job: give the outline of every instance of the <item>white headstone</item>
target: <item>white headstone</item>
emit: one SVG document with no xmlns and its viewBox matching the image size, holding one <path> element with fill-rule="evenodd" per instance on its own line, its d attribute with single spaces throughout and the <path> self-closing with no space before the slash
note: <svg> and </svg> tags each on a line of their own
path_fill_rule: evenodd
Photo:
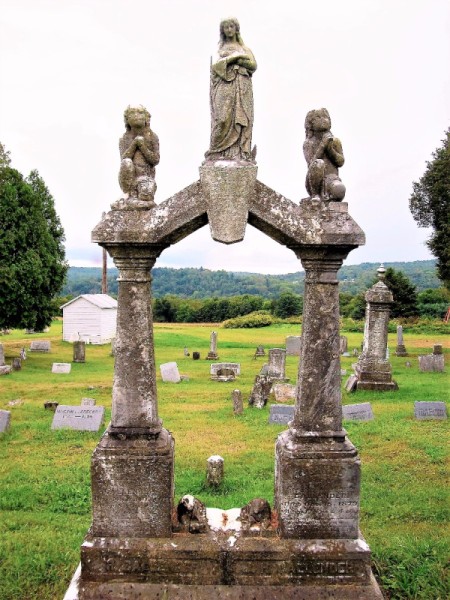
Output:
<svg viewBox="0 0 450 600">
<path fill-rule="evenodd" d="M 165 363 L 160 365 L 160 370 L 163 382 L 177 383 L 181 381 L 181 379 L 177 364 L 176 362 Z"/>
<path fill-rule="evenodd" d="M 53 363 L 52 368 L 52 373 L 61 374 L 67 374 L 71 372 L 71 364 L 69 363 Z"/>
<path fill-rule="evenodd" d="M 86 431 L 98 431 L 103 421 L 104 415 L 104 407 L 100 406 L 90 407 L 79 406 L 59 405 L 55 412 L 51 428 L 53 429 L 68 428 L 75 430 Z"/>
</svg>

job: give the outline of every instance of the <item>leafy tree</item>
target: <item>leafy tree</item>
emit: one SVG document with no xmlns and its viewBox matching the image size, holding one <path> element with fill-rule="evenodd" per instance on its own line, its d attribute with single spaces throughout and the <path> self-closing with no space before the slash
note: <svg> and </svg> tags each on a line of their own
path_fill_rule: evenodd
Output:
<svg viewBox="0 0 450 600">
<path fill-rule="evenodd" d="M 433 160 L 428 162 L 425 172 L 419 181 L 413 183 L 413 193 L 410 198 L 409 205 L 412 215 L 420 227 L 430 227 L 434 230 L 426 244 L 437 259 L 437 274 L 449 290 L 450 288 L 450 127 L 446 132 L 446 137 L 443 141 L 443 145 L 432 154 Z"/>
<path fill-rule="evenodd" d="M 275 316 L 282 318 L 287 318 L 293 316 L 301 315 L 303 308 L 303 299 L 301 296 L 294 294 L 290 292 L 285 292 L 280 295 L 278 300 L 276 301 L 274 311 Z"/>
<path fill-rule="evenodd" d="M 443 287 L 438 289 L 428 289 L 418 294 L 418 308 L 420 316 L 436 318 L 444 318 L 450 304 L 450 291 Z"/>
<path fill-rule="evenodd" d="M 10 156 L 10 152 L 6 150 L 2 143 L 0 141 L 0 168 L 2 167 L 9 166 L 11 162 Z"/>
<path fill-rule="evenodd" d="M 68 266 L 65 261 L 64 240 L 64 232 L 54 207 L 54 201 L 41 177 L 34 170 L 26 180 L 17 170 L 11 168 L 5 160 L 0 166 L 0 287 L 2 291 L 0 298 L 0 327 L 33 328 L 38 331 L 50 324 L 55 311 L 53 300 L 62 288 Z"/>
<path fill-rule="evenodd" d="M 174 322 L 176 312 L 175 308 L 172 303 L 170 298 L 166 297 L 161 298 L 154 299 L 153 312 L 153 317 L 155 322 Z"/>
<path fill-rule="evenodd" d="M 392 293 L 394 298 L 393 304 L 391 308 L 391 317 L 408 317 L 418 315 L 417 298 L 417 294 L 415 286 L 410 281 L 401 271 L 397 271 L 391 267 L 386 270 L 385 279 L 385 283 Z"/>
</svg>

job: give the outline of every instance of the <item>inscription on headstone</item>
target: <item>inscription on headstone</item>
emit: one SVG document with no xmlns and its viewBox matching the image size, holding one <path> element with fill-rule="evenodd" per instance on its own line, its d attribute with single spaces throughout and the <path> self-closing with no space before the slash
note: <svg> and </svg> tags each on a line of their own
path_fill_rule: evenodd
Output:
<svg viewBox="0 0 450 600">
<path fill-rule="evenodd" d="M 67 374 L 71 372 L 71 364 L 69 363 L 53 363 L 52 368 L 52 373 L 59 374 Z"/>
<path fill-rule="evenodd" d="M 278 424 L 287 425 L 293 419 L 294 415 L 294 406 L 288 405 L 271 405 L 270 408 L 269 420 L 269 424 Z"/>
<path fill-rule="evenodd" d="M 104 415 L 104 407 L 100 406 L 90 407 L 79 406 L 59 405 L 55 412 L 51 428 L 53 429 L 68 428 L 75 430 L 86 431 L 98 431 L 103 421 Z"/>
<path fill-rule="evenodd" d="M 350 405 L 346 405 L 342 407 L 343 419 L 350 420 L 355 420 L 364 421 L 373 420 L 374 416 L 372 411 L 371 404 L 367 402 L 368 403 L 363 403 Z"/>
<path fill-rule="evenodd" d="M 11 412 L 9 411 L 4 410 L 0 410 L 0 433 L 4 433 L 9 427 L 10 426 Z"/>
<path fill-rule="evenodd" d="M 420 420 L 433 419 L 447 419 L 447 413 L 446 406 L 444 402 L 434 401 L 416 401 L 414 404 L 414 412 L 416 419 Z"/>
<path fill-rule="evenodd" d="M 160 369 L 163 382 L 176 383 L 180 382 L 181 379 L 177 364 L 176 362 L 165 363 L 160 365 Z"/>
<path fill-rule="evenodd" d="M 38 352 L 47 353 L 51 351 L 51 342 L 48 340 L 32 340 L 30 346 L 30 352 Z"/>
</svg>

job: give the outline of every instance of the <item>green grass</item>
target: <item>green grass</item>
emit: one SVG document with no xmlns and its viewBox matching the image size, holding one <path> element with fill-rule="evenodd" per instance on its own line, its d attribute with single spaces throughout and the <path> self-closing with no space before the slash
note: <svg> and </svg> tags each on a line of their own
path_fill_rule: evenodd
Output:
<svg viewBox="0 0 450 600">
<path fill-rule="evenodd" d="M 79 547 L 90 524 L 90 456 L 102 434 L 49 429 L 54 414 L 43 409 L 46 399 L 66 404 L 79 404 L 83 396 L 93 397 L 106 408 L 106 423 L 110 416 L 113 363 L 109 346 L 87 346 L 87 363 L 73 365 L 70 375 L 51 375 L 51 363 L 72 361 L 72 345 L 61 341 L 61 322 L 55 322 L 48 334 L 26 335 L 19 330 L 1 338 L 8 362 L 35 337 L 52 340 L 51 355 L 29 353 L 22 370 L 0 379 L 0 408 L 12 412 L 11 430 L 0 436 L 0 600 L 38 600 L 61 599 L 79 560 Z M 449 400 L 448 367 L 445 373 L 419 373 L 417 355 L 430 352 L 434 342 L 446 346 L 448 364 L 450 344 L 442 334 L 405 334 L 405 344 L 411 356 L 404 358 L 394 357 L 395 334 L 389 336 L 393 374 L 399 385 L 399 391 L 382 393 L 360 392 L 352 396 L 343 391 L 343 403 L 371 402 L 376 419 L 369 422 L 345 422 L 345 426 L 362 459 L 361 528 L 372 550 L 375 572 L 388 598 L 397 599 L 444 600 L 450 595 L 450 587 L 445 571 L 449 547 L 448 451 L 446 445 L 448 421 L 415 421 L 413 414 L 414 400 Z M 219 329 L 219 360 L 241 363 L 241 375 L 235 383 L 220 383 L 209 380 L 209 362 L 205 361 L 212 325 L 156 324 L 155 337 L 159 409 L 164 425 L 176 439 L 175 500 L 188 492 L 196 495 L 209 506 L 228 508 L 245 505 L 251 498 L 264 497 L 273 502 L 274 443 L 283 426 L 268 426 L 269 407 L 261 410 L 245 408 L 243 416 L 233 416 L 231 394 L 235 387 L 242 391 L 245 404 L 264 358 L 253 359 L 256 346 L 283 347 L 286 336 L 299 334 L 299 325 L 280 324 L 260 329 Z M 206 458 L 217 453 L 225 458 L 225 481 L 221 488 L 213 492 L 205 486 Z M 176 385 L 161 382 L 158 365 L 176 359 L 181 373 L 189 375 L 189 380 Z M 297 357 L 287 357 L 287 376 L 296 381 Z M 348 333 L 350 351 L 361 344 L 362 333 Z M 201 360 L 195 361 L 183 355 L 184 346 L 201 353 Z M 350 371 L 353 358 L 342 358 L 342 367 Z M 20 399 L 24 403 L 9 407 L 8 402 Z M 413 368 L 406 368 L 405 361 L 410 360 Z"/>
</svg>

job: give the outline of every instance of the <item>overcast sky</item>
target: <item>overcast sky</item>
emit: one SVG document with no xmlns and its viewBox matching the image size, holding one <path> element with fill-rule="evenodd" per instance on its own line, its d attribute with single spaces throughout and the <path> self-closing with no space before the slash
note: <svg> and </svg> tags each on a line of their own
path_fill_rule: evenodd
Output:
<svg viewBox="0 0 450 600">
<path fill-rule="evenodd" d="M 319 2 L 250 0 L 220 2 L 201 0 L 0 0 L 0 140 L 11 153 L 12 165 L 25 174 L 37 168 L 49 188 L 66 233 L 67 258 L 72 266 L 101 264 L 101 250 L 90 242 L 90 231 L 121 193 L 117 178 L 119 166 L 118 138 L 124 133 L 123 110 L 130 104 L 144 104 L 152 114 L 151 127 L 160 137 L 161 161 L 156 173 L 158 189 L 155 200 L 158 204 L 194 181 L 209 144 L 209 63 L 219 38 L 219 24 L 222 17 L 237 16 L 243 39 L 253 52 L 259 66 L 253 77 L 255 120 L 252 139 L 258 148 L 258 179 L 295 202 L 306 196 L 304 185 L 306 166 L 302 151 L 305 115 L 309 109 L 325 107 L 330 111 L 333 134 L 342 140 L 346 162 L 339 174 L 346 186 L 350 213 L 367 234 L 367 244 L 351 253 L 345 264 L 418 260 L 432 258 L 424 244 L 429 232 L 418 228 L 407 207 L 413 181 L 418 181 L 450 122 L 450 3 L 446 0 L 323 0 Z M 298 272 L 300 265 L 294 254 L 249 226 L 243 243 L 227 246 L 212 241 L 207 226 L 163 253 L 156 266 L 207 268 L 270 273 Z"/>
</svg>

